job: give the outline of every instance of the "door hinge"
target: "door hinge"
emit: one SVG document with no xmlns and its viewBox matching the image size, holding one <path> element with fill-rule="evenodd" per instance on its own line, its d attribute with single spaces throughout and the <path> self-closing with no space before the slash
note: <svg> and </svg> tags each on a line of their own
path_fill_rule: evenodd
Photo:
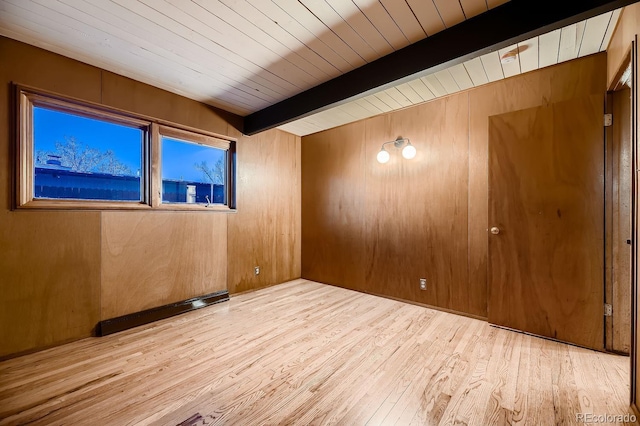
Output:
<svg viewBox="0 0 640 426">
<path fill-rule="evenodd" d="M 612 316 L 612 305 L 610 304 L 604 304 L 604 316 Z"/>
<path fill-rule="evenodd" d="M 609 114 L 604 114 L 604 126 L 607 127 L 611 126 L 613 122 L 613 118 L 611 113 L 607 113 Z"/>
</svg>

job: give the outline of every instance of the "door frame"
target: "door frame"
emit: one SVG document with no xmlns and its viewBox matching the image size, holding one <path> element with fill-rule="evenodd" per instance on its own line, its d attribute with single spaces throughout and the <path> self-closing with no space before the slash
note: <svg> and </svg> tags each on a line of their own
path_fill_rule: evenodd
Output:
<svg viewBox="0 0 640 426">
<path fill-rule="evenodd" d="M 630 298 L 631 319 L 630 336 L 630 391 L 629 396 L 631 408 L 635 415 L 640 417 L 637 401 L 638 393 L 638 311 L 638 269 L 639 265 L 638 252 L 638 228 L 639 220 L 638 213 L 639 209 L 638 184 L 638 155 L 640 151 L 638 143 L 638 38 L 636 34 L 608 89 L 608 93 L 620 88 L 622 76 L 630 64 L 631 70 L 631 164 L 631 215 L 630 234 L 631 241 L 630 274 L 631 287 Z M 606 131 L 604 137 L 609 137 Z"/>
<path fill-rule="evenodd" d="M 637 346 L 638 290 L 638 198 L 637 194 L 638 186 L 637 182 L 638 174 L 638 136 L 637 132 L 638 118 L 638 39 L 636 34 L 632 43 L 630 56 L 631 60 L 631 70 L 632 74 L 631 78 L 632 86 L 631 91 L 632 101 L 631 114 L 632 112 L 631 123 L 632 169 L 631 199 L 631 237 L 632 241 L 631 254 L 631 332 L 630 359 L 630 374 L 631 378 L 630 391 L 631 406 L 637 416 L 639 414 L 637 403 L 637 356 L 638 350 Z"/>
<path fill-rule="evenodd" d="M 624 355 L 629 355 L 631 339 L 631 296 L 632 278 L 631 274 L 632 206 L 633 165 L 631 109 L 632 91 L 629 86 L 631 61 L 630 51 L 623 60 L 620 70 L 606 94 L 605 103 L 605 114 L 613 114 L 612 125 L 604 127 L 605 149 L 604 153 L 605 163 L 604 262 L 604 303 L 613 306 L 612 315 L 604 315 L 604 349 L 608 352 Z"/>
</svg>

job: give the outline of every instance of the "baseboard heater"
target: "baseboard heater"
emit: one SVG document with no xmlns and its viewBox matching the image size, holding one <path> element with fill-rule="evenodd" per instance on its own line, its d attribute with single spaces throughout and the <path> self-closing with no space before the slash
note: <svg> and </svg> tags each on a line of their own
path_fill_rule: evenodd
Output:
<svg viewBox="0 0 640 426">
<path fill-rule="evenodd" d="M 154 308 L 101 321 L 97 324 L 96 331 L 96 336 L 104 336 L 170 317 L 229 300 L 229 294 L 227 290 L 217 292 Z"/>
</svg>

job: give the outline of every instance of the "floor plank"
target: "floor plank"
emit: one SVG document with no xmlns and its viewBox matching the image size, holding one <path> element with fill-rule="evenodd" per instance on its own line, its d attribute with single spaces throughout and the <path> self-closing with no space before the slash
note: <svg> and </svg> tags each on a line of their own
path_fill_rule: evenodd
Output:
<svg viewBox="0 0 640 426">
<path fill-rule="evenodd" d="M 304 280 L 297 280 L 259 291 L 238 295 L 224 303 L 106 337 L 87 339 L 0 363 L 0 424 L 198 425 L 311 424 L 370 425 L 526 424 L 530 425 L 577 424 L 576 413 L 617 415 L 628 413 L 629 367 L 628 357 L 600 353 L 490 326 L 485 322 Z"/>
</svg>

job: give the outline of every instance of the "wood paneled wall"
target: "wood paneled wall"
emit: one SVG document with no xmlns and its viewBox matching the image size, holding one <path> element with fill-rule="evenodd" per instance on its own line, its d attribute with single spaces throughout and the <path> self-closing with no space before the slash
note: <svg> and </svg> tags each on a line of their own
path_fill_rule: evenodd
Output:
<svg viewBox="0 0 640 426">
<path fill-rule="evenodd" d="M 634 3 L 634 4 L 624 7 L 621 13 L 615 30 L 609 43 L 607 50 L 607 87 L 611 89 L 617 74 L 622 64 L 630 50 L 636 34 L 640 33 L 640 3 Z"/>
<path fill-rule="evenodd" d="M 300 205 L 300 158 L 301 152 L 300 137 L 276 130 L 272 130 L 250 137 L 238 136 L 238 168 L 241 172 L 238 181 L 237 196 L 238 212 L 229 215 L 228 268 L 230 277 L 228 290 L 232 293 L 242 292 L 279 283 L 300 277 L 301 253 L 300 238 L 301 216 Z M 260 267 L 260 274 L 256 276 L 253 271 L 256 266 Z"/>
<path fill-rule="evenodd" d="M 438 307 L 480 317 L 487 317 L 487 190 L 488 116 L 596 94 L 603 95 L 606 83 L 606 54 L 598 54 L 518 76 L 421 105 L 304 137 L 302 143 L 302 277 L 309 279 Z M 409 162 L 391 147 L 391 161 L 385 165 L 377 164 L 376 154 L 383 142 L 395 139 L 399 135 L 409 138 L 418 150 L 418 156 Z M 427 291 L 419 291 L 419 278 L 427 278 Z"/>
<path fill-rule="evenodd" d="M 228 288 L 231 293 L 272 285 L 300 276 L 300 138 L 275 129 L 252 137 L 244 137 L 236 129 L 242 119 L 224 111 L 28 45 L 0 37 L 0 121 L 0 202 L 0 358 L 89 336 L 98 321 Z M 114 107 L 237 138 L 238 184 L 238 213 L 201 212 L 77 211 L 11 211 L 12 166 L 11 81 Z M 261 266 L 263 272 L 257 277 L 253 275 L 253 266 Z"/>
<path fill-rule="evenodd" d="M 0 356 L 55 344 L 88 335 L 100 317 L 100 212 L 82 212 L 38 211 L 17 213 L 10 211 L 12 188 L 12 138 L 10 81 L 20 81 L 95 102 L 101 101 L 101 70 L 65 58 L 0 38 L 0 100 L 0 189 L 0 325 Z"/>
<path fill-rule="evenodd" d="M 107 319 L 227 289 L 227 214 L 197 214 L 185 212 L 174 212 L 163 214 L 154 212 L 118 211 L 102 213 L 101 240 L 102 253 L 101 260 L 101 319 Z"/>
<path fill-rule="evenodd" d="M 469 294 L 465 291 L 468 278 L 467 268 L 457 267 L 467 262 L 467 238 L 468 134 L 468 102 L 465 94 L 449 96 L 441 102 L 426 104 L 419 108 L 406 109 L 398 113 L 374 118 L 366 122 L 365 175 L 366 179 L 364 256 L 366 260 L 365 281 L 374 285 L 375 293 L 444 307 L 458 311 L 469 312 Z M 394 147 L 391 160 L 384 168 L 375 160 L 382 141 L 393 140 L 400 135 L 410 138 L 419 149 L 418 154 L 413 161 L 406 161 Z M 419 290 L 419 278 L 427 278 L 427 291 Z"/>
<path fill-rule="evenodd" d="M 302 275 L 309 279 L 362 291 L 366 290 L 365 283 L 365 253 L 362 245 L 365 240 L 365 136 L 365 122 L 361 121 L 345 126 L 311 135 L 304 138 L 305 143 L 302 150 L 302 163 L 304 167 L 302 175 L 302 242 L 303 252 Z"/>
</svg>

